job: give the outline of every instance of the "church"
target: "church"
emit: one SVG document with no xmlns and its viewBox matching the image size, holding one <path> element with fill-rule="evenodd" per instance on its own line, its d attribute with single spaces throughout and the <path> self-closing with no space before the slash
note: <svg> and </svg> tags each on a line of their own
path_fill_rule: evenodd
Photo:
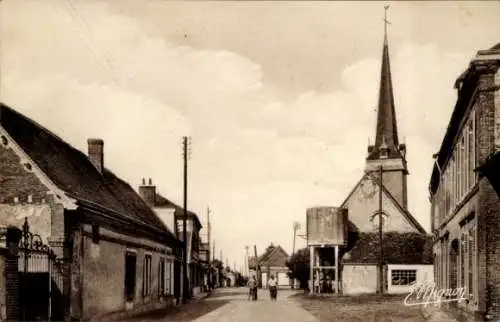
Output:
<svg viewBox="0 0 500 322">
<path fill-rule="evenodd" d="M 372 293 L 378 292 L 389 293 L 408 293 L 411 283 L 433 282 L 432 238 L 412 215 L 408 208 L 408 197 L 407 178 L 409 174 L 406 156 L 406 145 L 399 142 L 390 63 L 387 30 L 384 34 L 375 139 L 375 143 L 368 148 L 364 173 L 341 205 L 342 209 L 347 209 L 347 242 L 340 250 L 339 286 L 343 294 Z M 382 235 L 382 249 L 379 248 Z"/>
</svg>

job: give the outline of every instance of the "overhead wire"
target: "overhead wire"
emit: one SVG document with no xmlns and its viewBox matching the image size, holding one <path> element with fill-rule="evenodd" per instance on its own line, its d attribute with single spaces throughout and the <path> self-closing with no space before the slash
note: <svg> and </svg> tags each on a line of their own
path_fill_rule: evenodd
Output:
<svg viewBox="0 0 500 322">
<path fill-rule="evenodd" d="M 65 12 L 67 12 L 73 22 L 72 26 L 73 30 L 79 39 L 84 43 L 86 48 L 91 55 L 101 68 L 111 79 L 117 86 L 121 87 L 123 86 L 114 72 L 115 70 L 110 60 L 106 55 L 110 56 L 108 51 L 101 46 L 98 46 L 94 40 L 94 36 L 89 26 L 83 17 L 79 14 L 78 10 L 73 3 L 73 0 L 62 0 L 61 6 Z M 100 47 L 103 52 L 98 53 Z M 68 4 L 65 7 L 64 3 Z"/>
</svg>

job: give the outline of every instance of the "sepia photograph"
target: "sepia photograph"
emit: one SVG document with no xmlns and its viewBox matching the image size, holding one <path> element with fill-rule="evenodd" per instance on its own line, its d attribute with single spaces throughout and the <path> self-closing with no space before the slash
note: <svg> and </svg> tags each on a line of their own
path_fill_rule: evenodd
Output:
<svg viewBox="0 0 500 322">
<path fill-rule="evenodd" d="M 0 0 L 0 322 L 20 321 L 75 322 L 112 321 L 135 322 L 171 321 L 185 322 L 500 322 L 500 1 L 438 1 L 54 0 Z"/>
</svg>

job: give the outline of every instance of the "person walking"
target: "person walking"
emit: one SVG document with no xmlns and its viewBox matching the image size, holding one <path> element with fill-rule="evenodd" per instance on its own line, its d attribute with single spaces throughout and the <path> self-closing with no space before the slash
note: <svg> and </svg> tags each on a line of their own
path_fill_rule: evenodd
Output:
<svg viewBox="0 0 500 322">
<path fill-rule="evenodd" d="M 249 295 L 248 299 L 256 300 L 257 298 L 257 282 L 255 276 L 252 276 L 248 283 L 249 291 Z"/>
<path fill-rule="evenodd" d="M 270 295 L 271 300 L 277 301 L 277 284 L 276 280 L 275 280 L 273 275 L 271 275 L 270 277 L 270 281 L 269 279 L 268 284 Z"/>
</svg>

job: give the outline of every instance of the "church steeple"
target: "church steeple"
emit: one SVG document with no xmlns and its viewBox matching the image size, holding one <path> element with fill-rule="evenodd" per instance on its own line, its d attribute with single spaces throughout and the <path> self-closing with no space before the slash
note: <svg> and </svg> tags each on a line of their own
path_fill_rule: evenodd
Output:
<svg viewBox="0 0 500 322">
<path fill-rule="evenodd" d="M 388 6 L 385 6 L 384 34 L 379 91 L 375 144 L 368 147 L 368 156 L 365 171 L 378 177 L 379 171 L 383 171 L 383 182 L 384 186 L 403 208 L 407 210 L 407 176 L 408 174 L 406 156 L 406 145 L 399 143 L 394 100 L 392 79 L 389 55 L 387 31 L 387 12 Z"/>
<path fill-rule="evenodd" d="M 369 147 L 369 154 L 368 159 L 374 160 L 380 158 L 381 147 L 387 150 L 387 158 L 397 158 L 404 157 L 401 153 L 399 143 L 395 108 L 390 63 L 388 44 L 387 29 L 388 20 L 385 14 L 384 23 L 384 38 L 382 56 L 381 72 L 379 88 L 379 97 L 377 113 L 377 118 L 375 144 L 374 146 Z M 385 8 L 385 13 L 387 13 L 388 5 Z M 384 142 L 386 146 L 383 147 Z"/>
</svg>

